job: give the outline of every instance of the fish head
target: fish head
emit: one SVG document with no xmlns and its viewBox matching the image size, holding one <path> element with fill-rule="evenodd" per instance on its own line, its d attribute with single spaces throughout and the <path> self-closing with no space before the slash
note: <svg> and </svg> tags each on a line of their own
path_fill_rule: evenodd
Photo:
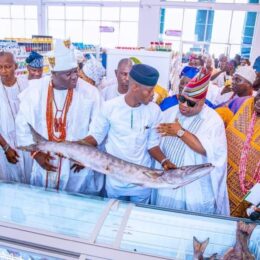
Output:
<svg viewBox="0 0 260 260">
<path fill-rule="evenodd" d="M 202 177 L 210 173 L 214 168 L 213 164 L 207 163 L 205 164 L 194 165 L 188 166 L 183 166 L 172 170 L 166 171 L 164 171 L 163 175 L 160 177 L 172 188 L 178 188 L 186 185 L 192 182 L 197 180 Z"/>
</svg>

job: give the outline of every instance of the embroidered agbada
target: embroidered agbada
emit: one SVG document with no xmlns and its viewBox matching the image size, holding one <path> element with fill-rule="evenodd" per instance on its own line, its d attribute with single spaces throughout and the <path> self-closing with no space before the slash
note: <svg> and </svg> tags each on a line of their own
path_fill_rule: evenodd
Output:
<svg viewBox="0 0 260 260">
<path fill-rule="evenodd" d="M 15 118 L 19 109 L 19 104 L 18 95 L 28 86 L 28 82 L 19 76 L 16 83 L 10 87 L 5 87 L 0 80 L 0 104 L 1 102 L 0 111 L 0 133 L 9 145 L 15 150 L 16 144 L 16 139 Z M 12 164 L 7 161 L 6 156 L 3 150 L 4 149 L 0 149 L 0 179 L 10 181 L 14 181 L 26 183 L 29 183 L 32 165 L 32 161 L 28 152 L 24 152 L 16 150 L 20 157 L 18 164 Z"/>
<path fill-rule="evenodd" d="M 17 116 L 16 122 L 17 128 L 17 137 L 19 145 L 27 145 L 33 143 L 32 137 L 27 123 L 31 124 L 34 129 L 44 137 L 48 139 L 47 123 L 46 116 L 48 90 L 50 79 L 46 76 L 45 78 L 31 81 L 28 89 L 19 96 L 21 101 L 20 110 Z M 66 127 L 66 140 L 75 141 L 82 139 L 87 136 L 90 123 L 93 119 L 100 108 L 101 102 L 100 96 L 98 90 L 79 78 L 76 88 L 73 91 L 73 98 L 67 114 Z M 98 192 L 103 187 L 103 176 L 95 174 L 92 170 L 86 168 L 75 174 L 70 168 L 74 164 L 66 159 L 62 159 L 59 185 L 59 189 L 73 192 L 94 193 Z M 31 184 L 39 186 L 46 186 L 46 170 L 42 169 L 38 163 L 34 160 L 31 180 Z M 54 90 L 55 98 L 58 108 L 62 107 L 66 98 L 68 91 L 66 90 Z M 57 182 L 57 172 L 51 172 L 48 176 L 48 187 L 52 188 L 56 188 Z M 57 166 L 58 157 L 54 155 L 56 159 L 51 163 Z"/>
<path fill-rule="evenodd" d="M 175 190 L 169 189 L 159 189 L 154 195 L 154 203 L 158 206 L 204 213 L 229 215 L 229 207 L 228 203 L 226 179 L 227 169 L 227 152 L 225 131 L 223 123 L 217 113 L 205 104 L 202 110 L 198 115 L 187 117 L 180 114 L 178 106 L 172 107 L 164 112 L 162 122 L 166 123 L 173 122 L 177 118 L 184 129 L 186 129 L 197 137 L 206 151 L 207 157 L 195 152 L 190 148 L 178 137 L 164 137 L 161 144 L 161 149 L 168 158 L 179 167 L 181 166 L 205 163 L 211 163 L 216 167 L 210 174 L 190 184 Z M 156 166 L 159 167 L 158 163 Z"/>
<path fill-rule="evenodd" d="M 245 195 L 242 191 L 239 180 L 239 165 L 242 151 L 244 143 L 246 139 L 247 130 L 249 126 L 252 116 L 254 109 L 254 98 L 250 98 L 242 105 L 240 109 L 233 118 L 226 130 L 228 146 L 228 190 L 230 202 L 231 215 L 240 217 L 244 217 L 246 213 L 245 211 L 248 204 L 242 199 Z M 249 186 L 253 186 L 256 182 L 252 178 L 255 172 L 256 166 L 260 159 L 260 118 L 257 117 L 251 142 L 250 148 L 246 165 L 246 170 L 245 181 L 251 185 Z"/>
</svg>

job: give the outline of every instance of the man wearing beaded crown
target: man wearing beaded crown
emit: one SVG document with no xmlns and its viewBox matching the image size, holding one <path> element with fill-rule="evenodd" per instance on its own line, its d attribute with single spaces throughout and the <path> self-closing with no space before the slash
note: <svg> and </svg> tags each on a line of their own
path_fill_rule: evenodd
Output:
<svg viewBox="0 0 260 260">
<path fill-rule="evenodd" d="M 181 94 L 178 95 L 179 105 L 171 107 L 164 112 L 162 118 L 163 123 L 158 126 L 158 130 L 162 136 L 161 148 L 165 155 L 179 167 L 189 165 L 205 163 L 212 163 L 215 167 L 210 174 L 192 183 L 174 190 L 166 189 L 159 189 L 155 195 L 153 203 L 161 207 L 192 211 L 204 213 L 229 215 L 229 207 L 227 193 L 226 177 L 227 173 L 227 147 L 225 131 L 223 122 L 216 112 L 205 104 L 206 95 L 211 74 L 206 68 L 202 68 L 198 74 L 185 86 Z"/>
<path fill-rule="evenodd" d="M 32 137 L 29 128 L 29 124 L 39 133 L 46 138 L 53 141 L 77 140 L 82 138 L 88 134 L 89 125 L 95 115 L 100 108 L 101 102 L 100 96 L 98 90 L 79 78 L 77 74 L 77 64 L 74 53 L 71 49 L 66 48 L 62 40 L 56 40 L 54 52 L 54 64 L 51 74 L 51 78 L 45 77 L 38 80 L 30 81 L 30 88 L 19 96 L 21 103 L 20 110 L 16 119 L 18 141 L 19 145 L 27 145 L 33 143 Z M 32 153 L 34 161 L 31 180 L 31 184 L 75 192 L 96 193 L 102 188 L 103 182 L 103 176 L 96 176 L 94 172 L 89 169 L 84 169 L 79 172 L 80 168 L 68 160 L 52 154 L 51 155 L 36 151 Z"/>
<path fill-rule="evenodd" d="M 19 107 L 18 94 L 24 90 L 27 86 L 27 82 L 21 77 L 16 77 L 15 74 L 17 67 L 14 56 L 11 52 L 0 50 L 0 101 L 1 105 L 0 110 L 0 143 L 1 147 L 0 152 L 0 179 L 10 181 L 14 181 L 28 183 L 31 170 L 31 159 L 29 153 L 19 151 L 15 149 L 16 143 L 16 137 L 15 120 Z"/>
</svg>

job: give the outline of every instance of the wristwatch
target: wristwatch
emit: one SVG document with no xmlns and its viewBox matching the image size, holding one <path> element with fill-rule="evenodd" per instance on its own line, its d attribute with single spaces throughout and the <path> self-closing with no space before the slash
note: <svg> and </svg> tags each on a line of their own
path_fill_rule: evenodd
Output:
<svg viewBox="0 0 260 260">
<path fill-rule="evenodd" d="M 185 133 L 185 129 L 181 128 L 177 131 L 177 135 L 176 133 L 177 137 L 181 138 L 184 134 Z"/>
</svg>

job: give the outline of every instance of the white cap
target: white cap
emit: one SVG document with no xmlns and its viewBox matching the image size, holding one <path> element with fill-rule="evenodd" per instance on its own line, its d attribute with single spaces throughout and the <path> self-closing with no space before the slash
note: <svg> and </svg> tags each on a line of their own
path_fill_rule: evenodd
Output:
<svg viewBox="0 0 260 260">
<path fill-rule="evenodd" d="M 55 43 L 54 53 L 55 63 L 54 67 L 51 69 L 54 71 L 62 71 L 69 70 L 75 68 L 77 68 L 77 62 L 75 56 L 74 51 L 66 47 L 65 48 L 64 42 L 63 40 L 57 39 Z"/>
<path fill-rule="evenodd" d="M 91 55 L 89 60 L 85 63 L 82 69 L 85 75 L 91 79 L 95 81 L 96 86 L 98 86 L 100 83 L 102 79 L 105 74 L 105 70 L 100 62 L 92 55 Z"/>
<path fill-rule="evenodd" d="M 251 66 L 240 66 L 235 72 L 235 73 L 233 74 L 238 75 L 242 77 L 248 81 L 252 84 L 253 84 L 256 78 L 256 74 L 254 70 Z"/>
</svg>

